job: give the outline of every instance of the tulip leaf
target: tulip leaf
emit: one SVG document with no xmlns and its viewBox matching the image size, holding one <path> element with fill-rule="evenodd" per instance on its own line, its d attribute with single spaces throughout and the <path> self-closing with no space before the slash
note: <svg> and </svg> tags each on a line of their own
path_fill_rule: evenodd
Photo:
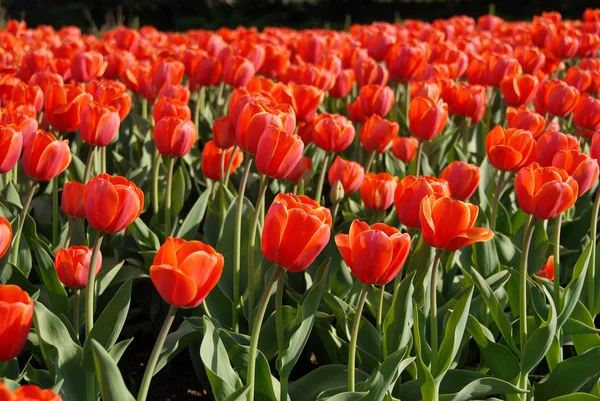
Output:
<svg viewBox="0 0 600 401">
<path fill-rule="evenodd" d="M 475 256 L 475 265 L 479 273 L 484 277 L 488 277 L 496 271 L 499 265 L 498 255 L 494 239 L 483 242 L 478 242 L 472 245 Z"/>
<path fill-rule="evenodd" d="M 546 254 L 549 244 L 547 232 L 543 220 L 536 219 L 535 224 L 535 228 L 529 249 L 528 256 L 528 273 L 531 275 L 538 273 L 539 271 L 546 262 L 547 258 Z M 522 244 L 518 244 L 519 250 L 522 246 Z"/>
<path fill-rule="evenodd" d="M 595 347 L 600 346 L 600 335 L 596 334 L 571 334 L 571 339 L 578 354 L 582 354 L 588 350 Z M 580 323 L 590 327 L 595 327 L 594 320 L 585 306 L 580 302 L 578 302 L 573 311 L 570 318 Z M 562 327 L 566 331 L 568 322 Z"/>
<path fill-rule="evenodd" d="M 44 249 L 39 240 L 35 238 L 31 238 L 30 244 L 37 261 L 35 265 L 52 304 L 53 309 L 56 314 L 65 313 L 69 310 L 69 300 L 65 290 L 57 275 L 57 274 L 53 259 L 48 252 Z"/>
<path fill-rule="evenodd" d="M 426 244 L 421 234 L 410 259 L 410 261 L 406 269 L 406 275 L 410 274 L 411 272 L 416 271 L 414 283 L 414 299 L 420 304 L 424 303 L 425 287 L 425 283 L 428 277 L 428 273 L 430 272 L 430 267 L 433 261 L 433 248 Z"/>
<path fill-rule="evenodd" d="M 364 393 L 351 392 L 347 392 L 343 393 L 337 394 L 331 397 L 325 398 L 318 398 L 318 400 L 317 401 L 350 401 L 356 401 L 361 399 L 364 395 Z"/>
<path fill-rule="evenodd" d="M 600 397 L 598 396 L 593 395 L 584 393 L 574 393 L 572 394 L 566 395 L 553 398 L 548 401 L 600 401 Z"/>
<path fill-rule="evenodd" d="M 20 211 L 23 207 L 21 200 L 21 196 L 15 187 L 12 181 L 11 181 L 6 189 L 6 194 L 5 199 L 7 203 L 17 207 Z"/>
<path fill-rule="evenodd" d="M 362 401 L 383 401 L 387 393 L 393 387 L 403 370 L 415 360 L 414 356 L 403 360 L 405 351 L 402 349 L 393 353 L 385 359 L 375 374 L 364 386 L 364 391 L 368 391 L 367 395 L 359 399 Z"/>
<path fill-rule="evenodd" d="M 134 231 L 134 237 L 137 243 L 142 245 L 150 249 L 154 250 L 158 250 L 160 246 L 160 242 L 157 236 L 144 222 L 141 218 L 137 218 L 134 222 L 135 231 L 131 225 L 128 229 Z"/>
<path fill-rule="evenodd" d="M 591 248 L 591 241 L 581 254 L 577 261 L 573 270 L 572 279 L 566 287 L 563 294 L 560 299 L 561 302 L 560 313 L 557 320 L 557 328 L 561 328 L 573 311 L 580 297 L 583 286 L 586 279 L 586 273 L 590 262 Z"/>
<path fill-rule="evenodd" d="M 548 301 L 549 306 L 548 317 L 546 321 L 536 330 L 531 335 L 527 340 L 523 349 L 521 361 L 521 374 L 525 375 L 532 371 L 544 357 L 550 348 L 557 329 L 557 323 L 556 310 L 552 298 L 548 292 L 544 287 L 541 287 Z"/>
<path fill-rule="evenodd" d="M 185 320 L 181 324 L 177 330 L 169 334 L 161 351 L 160 356 L 155 371 L 155 375 L 163 368 L 166 366 L 169 361 L 186 348 L 191 343 L 196 341 L 200 338 L 200 334 L 195 327 L 191 325 L 189 321 Z"/>
<path fill-rule="evenodd" d="M 414 288 L 413 284 L 415 273 L 413 272 L 406 277 L 400 284 L 396 292 L 394 290 L 394 296 L 391 307 L 385 318 L 383 326 L 384 335 L 382 341 L 384 348 L 384 356 L 406 348 L 411 340 L 411 329 L 413 317 L 412 297 L 414 292 Z"/>
<path fill-rule="evenodd" d="M 178 231 L 177 237 L 182 238 L 189 241 L 195 239 L 197 233 L 205 214 L 210 196 L 210 191 L 205 190 L 198 198 L 188 213 Z"/>
<path fill-rule="evenodd" d="M 130 306 L 132 285 L 132 279 L 130 278 L 120 287 L 99 317 L 95 323 L 84 345 L 83 350 L 84 351 L 81 366 L 90 373 L 94 371 L 93 357 L 91 351 L 91 340 L 98 342 L 103 348 L 110 352 L 117 340 L 124 326 Z"/>
<path fill-rule="evenodd" d="M 338 388 L 347 388 L 347 375 L 348 377 L 347 365 L 337 365 L 334 364 L 322 366 L 303 376 L 289 386 L 289 397 L 294 401 L 315 401 L 321 393 L 329 389 Z M 356 382 L 361 383 L 369 379 L 369 376 L 361 370 L 356 370 Z"/>
<path fill-rule="evenodd" d="M 177 218 L 183 207 L 185 201 L 186 189 L 186 176 L 184 173 L 183 165 L 180 165 L 173 175 L 172 190 L 171 198 L 172 196 L 171 215 L 173 218 Z"/>
<path fill-rule="evenodd" d="M 91 342 L 91 348 L 93 356 L 96 374 L 100 389 L 101 396 L 104 401 L 135 401 L 135 399 L 131 394 L 126 386 L 120 371 L 117 365 L 110 355 L 99 343 L 92 339 Z"/>
<path fill-rule="evenodd" d="M 505 381 L 496 378 L 486 377 L 474 380 L 468 384 L 457 393 L 453 394 L 445 394 L 440 396 L 440 401 L 468 401 L 482 397 L 487 397 L 493 395 L 520 394 L 526 392 L 514 385 Z"/>
<path fill-rule="evenodd" d="M 35 301 L 34 308 L 34 323 L 41 351 L 46 367 L 54 377 L 55 381 L 65 380 L 60 392 L 64 401 L 77 401 L 85 399 L 85 386 L 81 385 L 85 382 L 85 373 L 80 367 L 80 363 L 82 356 L 82 348 L 72 340 L 71 336 L 68 330 L 60 319 L 39 302 Z"/>
<path fill-rule="evenodd" d="M 248 396 L 249 390 L 250 390 L 249 385 L 246 385 L 238 389 L 225 399 L 224 401 L 246 401 Z"/>
</svg>

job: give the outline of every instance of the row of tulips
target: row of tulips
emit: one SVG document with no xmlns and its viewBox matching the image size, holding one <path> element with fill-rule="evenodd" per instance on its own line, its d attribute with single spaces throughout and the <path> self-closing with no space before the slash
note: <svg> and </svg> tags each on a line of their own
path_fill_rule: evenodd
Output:
<svg viewBox="0 0 600 401">
<path fill-rule="evenodd" d="M 152 396 L 152 379 L 176 355 L 187 348 L 201 384 L 215 400 L 455 400 L 500 396 L 508 401 L 597 399 L 600 343 L 594 319 L 600 310 L 596 265 L 600 139 L 600 10 L 589 9 L 580 21 L 568 21 L 552 11 L 527 22 L 507 22 L 490 14 L 475 20 L 463 16 L 427 23 L 409 20 L 394 24 L 352 25 L 347 32 L 274 28 L 163 33 L 152 27 L 114 29 L 97 38 L 74 28 L 29 27 L 12 19 L 0 34 L 0 171 L 2 178 L 0 210 L 0 268 L 0 400 L 145 400 Z M 133 339 L 118 341 L 133 314 L 132 302 L 149 322 L 164 319 L 141 380 L 128 386 L 117 365 Z M 309 364 L 306 352 L 321 365 L 301 378 L 291 374 L 296 363 Z M 158 306 L 156 293 L 169 307 Z"/>
</svg>

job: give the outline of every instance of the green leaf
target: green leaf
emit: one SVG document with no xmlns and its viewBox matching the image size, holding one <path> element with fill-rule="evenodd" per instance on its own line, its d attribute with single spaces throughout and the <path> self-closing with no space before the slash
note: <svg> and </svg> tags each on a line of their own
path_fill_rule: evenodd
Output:
<svg viewBox="0 0 600 401">
<path fill-rule="evenodd" d="M 83 350 L 83 357 L 81 365 L 85 370 L 91 373 L 94 371 L 94 364 L 90 340 L 92 339 L 97 342 L 105 349 L 110 352 L 120 335 L 125 323 L 128 313 L 131 299 L 132 279 L 130 278 L 120 287 L 99 317 L 85 342 Z"/>
<path fill-rule="evenodd" d="M 347 385 L 347 365 L 335 365 L 325 365 L 318 368 L 303 376 L 289 386 L 289 395 L 291 400 L 296 401 L 315 401 L 323 391 L 333 388 L 341 388 Z M 356 370 L 356 382 L 360 383 L 370 378 L 367 374 L 360 370 Z"/>
<path fill-rule="evenodd" d="M 40 246 L 39 240 L 32 238 L 30 242 L 31 249 L 35 255 L 37 262 L 35 265 L 45 288 L 51 301 L 53 309 L 57 315 L 61 313 L 66 314 L 69 309 L 69 300 L 65 290 L 62 284 L 58 278 L 53 259 L 42 246 Z"/>
<path fill-rule="evenodd" d="M 573 270 L 572 279 L 566 287 L 560 301 L 561 304 L 560 313 L 557 320 L 557 328 L 561 328 L 573 311 L 580 297 L 583 286 L 586 279 L 586 274 L 589 264 L 591 252 L 591 241 L 581 254 L 576 263 Z"/>
<path fill-rule="evenodd" d="M 535 385 L 535 397 L 536 401 L 546 401 L 558 396 L 570 394 L 582 390 L 583 386 L 593 381 L 597 381 L 597 377 L 600 373 L 600 364 L 596 363 L 600 360 L 600 347 L 595 347 L 580 355 L 572 357 L 557 364 L 550 374 L 541 382 Z"/>
<path fill-rule="evenodd" d="M 214 396 L 217 401 L 224 400 L 242 386 L 241 380 L 231 365 L 228 356 L 227 350 L 222 342 L 214 325 L 208 317 L 204 317 L 204 337 L 201 344 L 200 352 L 201 358 L 205 366 L 205 369 L 209 379 Z"/>
<path fill-rule="evenodd" d="M 556 310 L 552 298 L 545 287 L 541 287 L 548 300 L 549 305 L 548 318 L 527 340 L 524 347 L 521 363 L 521 371 L 522 375 L 525 375 L 532 371 L 544 357 L 550 348 L 557 329 L 557 323 Z"/>
<path fill-rule="evenodd" d="M 596 334 L 572 334 L 571 339 L 578 354 L 582 354 L 589 349 L 600 346 L 600 335 Z M 589 327 L 595 327 L 594 320 L 585 306 L 581 302 L 577 302 L 575 308 L 571 314 L 571 318 Z M 562 328 L 566 329 L 566 325 Z"/>
<path fill-rule="evenodd" d="M 41 351 L 46 367 L 54 377 L 56 383 L 64 379 L 64 384 L 61 389 L 60 393 L 65 401 L 76 401 L 85 399 L 85 386 L 81 384 L 85 382 L 85 373 L 80 367 L 80 363 L 82 356 L 82 348 L 72 340 L 69 330 L 65 327 L 62 321 L 42 304 L 35 300 L 34 309 L 34 322 Z"/>
<path fill-rule="evenodd" d="M 182 209 L 185 201 L 186 185 L 186 176 L 184 173 L 183 167 L 184 166 L 180 165 L 173 175 L 172 190 L 172 195 L 171 216 L 175 218 L 178 216 Z"/>
<path fill-rule="evenodd" d="M 359 399 L 362 401 L 383 401 L 386 394 L 393 386 L 404 369 L 416 359 L 413 357 L 402 360 L 404 357 L 405 352 L 403 349 L 392 353 L 389 357 L 384 360 L 379 369 L 373 377 L 363 388 L 369 392 L 363 397 Z"/>
<path fill-rule="evenodd" d="M 491 241 L 479 242 L 472 245 L 474 251 L 475 257 L 476 266 L 479 273 L 485 277 L 488 277 L 496 271 L 499 264 L 498 254 L 496 248 L 495 241 L 493 240 Z"/>
<path fill-rule="evenodd" d="M 249 385 L 245 385 L 237 390 L 225 399 L 224 401 L 246 401 L 249 391 Z"/>
<path fill-rule="evenodd" d="M 385 318 L 383 328 L 384 336 L 382 341 L 385 348 L 384 354 L 392 353 L 407 347 L 411 339 L 411 328 L 413 316 L 412 299 L 414 291 L 413 281 L 416 274 L 412 273 L 404 278 L 394 295 L 391 307 Z"/>
<path fill-rule="evenodd" d="M 177 236 L 186 240 L 191 240 L 195 239 L 202 221 L 204 217 L 210 196 L 210 190 L 205 190 L 199 197 L 188 213 L 178 231 Z"/>
<path fill-rule="evenodd" d="M 135 229 L 133 234 L 135 239 L 137 243 L 143 245 L 147 248 L 154 250 L 158 250 L 160 246 L 160 242 L 156 234 L 145 224 L 141 218 L 137 218 L 134 222 Z M 133 230 L 133 227 L 129 226 L 129 230 Z"/>
<path fill-rule="evenodd" d="M 453 394 L 445 394 L 440 397 L 440 401 L 468 401 L 480 397 L 485 397 L 493 395 L 500 395 L 525 393 L 525 391 L 505 381 L 490 377 L 476 379 L 463 388 L 460 392 Z"/>
<path fill-rule="evenodd" d="M 553 398 L 549 401 L 600 401 L 600 397 L 593 395 L 582 393 L 576 393 L 568 395 Z"/>
<path fill-rule="evenodd" d="M 474 287 L 470 287 L 457 303 L 454 309 L 451 313 L 445 330 L 444 337 L 437 356 L 437 369 L 432 374 L 438 383 L 447 371 L 458 352 L 467 321 L 471 301 Z"/>
<path fill-rule="evenodd" d="M 547 233 L 544 220 L 536 219 L 535 224 L 535 228 L 528 255 L 528 273 L 531 275 L 536 274 L 546 262 L 547 257 L 546 254 L 549 244 Z M 519 244 L 519 250 L 523 244 Z"/>
<path fill-rule="evenodd" d="M 337 395 L 324 399 L 319 398 L 318 401 L 322 401 L 320 400 L 327 401 L 356 401 L 360 399 L 362 399 L 363 393 L 349 392 L 344 392 L 346 393 L 335 394 Z"/>
<path fill-rule="evenodd" d="M 109 354 L 99 343 L 92 339 L 91 346 L 94 362 L 96 374 L 100 389 L 101 396 L 103 401 L 135 401 L 124 382 L 123 378 L 117 365 Z"/>
<path fill-rule="evenodd" d="M 185 319 L 177 330 L 169 334 L 161 351 L 155 370 L 155 375 L 163 368 L 166 366 L 169 361 L 182 351 L 186 349 L 191 343 L 196 341 L 200 338 L 200 334 L 195 327 L 191 325 L 189 321 Z"/>
</svg>

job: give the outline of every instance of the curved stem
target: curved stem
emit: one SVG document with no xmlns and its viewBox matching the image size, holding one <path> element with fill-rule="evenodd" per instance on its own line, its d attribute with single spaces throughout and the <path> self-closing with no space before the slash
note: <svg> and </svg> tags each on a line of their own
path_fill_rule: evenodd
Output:
<svg viewBox="0 0 600 401">
<path fill-rule="evenodd" d="M 229 178 L 231 173 L 232 164 L 234 159 L 234 156 L 237 151 L 238 147 L 237 143 L 233 149 L 231 156 L 228 162 L 227 167 L 225 171 L 224 183 L 224 187 L 227 187 Z"/>
<path fill-rule="evenodd" d="M 277 282 L 276 297 L 276 329 L 279 359 L 281 359 L 284 351 L 285 351 L 285 341 L 283 321 L 283 293 L 285 278 L 285 269 L 282 274 L 280 274 Z M 288 393 L 287 389 L 288 385 L 288 374 L 282 375 L 280 371 L 280 401 L 284 401 L 288 399 Z"/>
<path fill-rule="evenodd" d="M 52 195 L 51 199 L 52 213 L 52 246 L 58 244 L 59 232 L 59 203 L 58 199 L 59 179 L 60 176 L 57 176 L 52 179 Z"/>
<path fill-rule="evenodd" d="M 524 236 L 520 265 L 519 296 L 520 340 L 521 350 L 522 352 L 527 339 L 527 279 L 528 257 L 529 249 L 535 226 L 535 217 L 530 216 Z M 525 389 L 527 387 L 521 387 Z"/>
<path fill-rule="evenodd" d="M 80 289 L 75 289 L 73 296 L 73 307 L 74 315 L 73 324 L 75 332 L 76 339 L 79 340 L 80 328 Z"/>
<path fill-rule="evenodd" d="M 376 154 L 376 150 L 373 150 L 369 155 L 369 156 L 366 163 L 365 169 L 365 173 L 368 173 L 370 170 L 374 160 Z"/>
<path fill-rule="evenodd" d="M 505 184 L 506 175 L 507 173 L 501 170 L 498 182 L 496 184 L 496 188 L 492 206 L 490 218 L 490 229 L 494 231 L 497 218 L 497 214 L 500 200 Z"/>
<path fill-rule="evenodd" d="M 255 318 L 252 330 L 249 354 L 247 377 L 247 383 L 249 386 L 249 390 L 248 401 L 254 401 L 254 394 L 256 363 L 258 349 L 258 345 L 261 327 L 273 287 L 276 281 L 285 271 L 278 266 L 276 266 L 267 285 L 264 290 L 263 295 L 259 304 Z"/>
<path fill-rule="evenodd" d="M 437 249 L 431 271 L 430 288 L 430 311 L 431 345 L 431 369 L 433 375 L 437 368 L 438 340 L 437 308 L 437 283 L 438 269 L 443 249 Z"/>
<path fill-rule="evenodd" d="M 332 222 L 334 224 L 341 202 L 337 202 L 335 203 L 334 203 L 331 210 Z"/>
<path fill-rule="evenodd" d="M 12 248 L 9 260 L 11 264 L 16 266 L 18 261 L 18 256 L 21 236 L 22 234 L 23 228 L 27 213 L 37 186 L 37 182 L 35 180 L 31 186 L 26 196 L 20 216 L 17 231 L 14 236 Z"/>
<path fill-rule="evenodd" d="M 153 166 L 153 177 L 152 198 L 152 202 L 154 215 L 158 215 L 159 211 L 159 192 L 158 188 L 159 180 L 159 175 L 161 160 L 160 154 L 158 150 L 159 149 L 155 149 L 154 155 Z"/>
<path fill-rule="evenodd" d="M 251 156 L 246 162 L 244 166 L 244 171 L 239 186 L 236 208 L 236 217 L 234 231 L 234 264 L 233 287 L 233 298 L 234 298 L 232 314 L 232 327 L 234 331 L 238 332 L 238 315 L 237 308 L 240 301 L 240 282 L 241 260 L 241 229 L 243 210 L 243 203 L 246 186 L 253 158 Z"/>
<path fill-rule="evenodd" d="M 325 175 L 326 173 L 330 155 L 329 153 L 326 153 L 324 158 L 323 161 L 321 170 L 317 184 L 315 195 L 315 200 L 319 203 L 321 203 L 321 199 L 322 189 L 324 183 Z"/>
<path fill-rule="evenodd" d="M 420 140 L 419 145 L 417 151 L 417 160 L 415 176 L 418 177 L 420 176 L 420 169 L 422 156 L 422 152 L 423 142 L 421 141 Z"/>
<path fill-rule="evenodd" d="M 356 309 L 351 333 L 351 337 L 349 346 L 348 369 L 348 392 L 355 392 L 355 365 L 356 349 L 361 317 L 364 306 L 370 285 L 364 284 Z"/>
<path fill-rule="evenodd" d="M 166 231 L 167 235 L 171 235 L 172 226 L 171 225 L 172 189 L 173 173 L 175 161 L 176 159 L 173 157 L 169 157 L 168 171 L 167 176 L 167 184 L 165 196 L 165 223 Z"/>
<path fill-rule="evenodd" d="M 260 181 L 260 186 L 259 193 L 250 227 L 248 247 L 248 305 L 250 314 L 254 308 L 254 260 L 256 236 L 262 206 L 264 202 L 266 191 L 268 186 L 269 178 L 268 176 L 263 174 Z"/>
<path fill-rule="evenodd" d="M 138 395 L 137 401 L 145 401 L 150 387 L 150 384 L 164 344 L 175 317 L 178 310 L 178 307 L 172 305 L 169 310 L 162 327 L 157 338 L 145 371 Z"/>
<path fill-rule="evenodd" d="M 593 316 L 595 316 L 595 293 L 596 259 L 597 235 L 598 218 L 600 207 L 600 188 L 597 192 L 593 207 L 590 233 L 590 237 L 592 242 L 591 259 L 587 274 L 587 295 L 588 309 Z"/>
<path fill-rule="evenodd" d="M 85 184 L 87 183 L 91 169 L 91 165 L 92 165 L 95 153 L 95 149 L 96 149 L 94 145 L 91 145 L 89 149 L 84 172 L 83 179 L 82 183 Z"/>
<path fill-rule="evenodd" d="M 379 292 L 378 308 L 377 313 L 377 318 L 376 323 L 377 331 L 381 334 L 383 330 L 382 324 L 383 320 L 384 295 L 385 293 L 385 285 L 380 285 Z"/>
</svg>

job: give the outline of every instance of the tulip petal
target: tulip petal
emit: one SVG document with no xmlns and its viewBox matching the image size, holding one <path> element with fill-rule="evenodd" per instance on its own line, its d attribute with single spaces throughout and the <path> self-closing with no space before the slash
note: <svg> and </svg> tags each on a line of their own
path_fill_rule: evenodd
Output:
<svg viewBox="0 0 600 401">
<path fill-rule="evenodd" d="M 36 172 L 38 181 L 48 181 L 57 176 L 67 168 L 71 161 L 71 155 L 69 147 L 66 141 L 57 141 L 59 140 L 53 142 L 45 148 L 41 156 L 40 157 Z"/>
<path fill-rule="evenodd" d="M 163 245 L 160 247 L 155 256 L 153 264 L 156 265 L 169 265 L 178 268 L 178 260 L 176 251 L 185 241 L 179 238 L 168 237 Z"/>
<path fill-rule="evenodd" d="M 277 262 L 287 269 L 292 267 L 301 254 L 322 224 L 322 223 L 317 217 L 310 215 L 303 210 L 298 208 L 288 210 L 287 222 L 284 233 L 281 238 L 281 246 L 278 253 Z"/>
<path fill-rule="evenodd" d="M 342 257 L 350 269 L 352 269 L 352 244 L 350 241 L 350 236 L 346 234 L 339 234 L 335 236 L 335 242 Z"/>
<path fill-rule="evenodd" d="M 119 195 L 110 181 L 102 179 L 92 179 L 86 186 L 84 193 L 84 205 L 86 218 L 91 226 L 98 230 L 103 230 L 111 224 L 115 217 L 119 209 Z"/>
<path fill-rule="evenodd" d="M 305 269 L 312 263 L 325 247 L 329 241 L 331 230 L 329 226 L 325 224 L 322 224 L 317 230 L 308 243 L 300 253 L 300 256 L 288 270 L 291 272 L 299 272 Z"/>
<path fill-rule="evenodd" d="M 122 231 L 128 226 L 139 216 L 139 212 L 143 205 L 140 204 L 140 200 L 135 192 L 131 188 L 119 185 L 118 184 L 115 188 L 118 194 L 119 200 L 119 204 L 115 218 L 107 228 L 106 231 L 110 233 L 114 233 Z"/>
<path fill-rule="evenodd" d="M 401 234 L 400 233 L 389 236 L 393 247 L 392 257 L 387 270 L 386 270 L 383 275 L 377 280 L 383 284 L 389 283 L 396 276 L 403 266 L 409 254 L 411 246 L 411 237 L 406 233 Z"/>
<path fill-rule="evenodd" d="M 193 279 L 189 278 L 181 271 L 169 265 L 155 265 L 150 268 L 150 277 L 158 292 L 165 301 L 171 305 L 179 307 L 185 307 L 195 298 L 197 291 L 197 286 Z"/>
<path fill-rule="evenodd" d="M 510 171 L 520 166 L 520 165 L 523 160 L 523 155 L 517 151 L 510 147 L 505 145 L 499 145 L 489 149 L 488 156 L 491 164 L 496 168 L 503 171 Z"/>
<path fill-rule="evenodd" d="M 572 187 L 565 183 L 557 181 L 552 181 L 543 184 L 533 198 L 531 205 L 532 209 L 531 213 L 538 218 L 543 219 L 553 219 L 573 205 L 576 200 L 577 195 L 577 191 L 574 191 Z"/>
<path fill-rule="evenodd" d="M 274 202 L 270 207 L 266 217 L 262 235 L 262 251 L 266 259 L 273 263 L 277 263 L 281 240 L 287 225 L 288 219 L 287 209 L 285 205 L 279 202 Z"/>
<path fill-rule="evenodd" d="M 353 274 L 362 282 L 366 284 L 383 284 L 378 281 L 380 277 L 384 275 L 389 266 L 392 259 L 393 248 L 392 242 L 388 236 L 382 232 L 377 230 L 367 230 L 358 235 L 352 245 L 352 254 L 353 266 L 351 266 Z"/>
<path fill-rule="evenodd" d="M 443 249 L 452 253 L 462 247 L 478 242 L 484 242 L 488 241 L 493 238 L 494 234 L 489 228 L 469 228 L 456 236 L 446 243 Z"/>
<path fill-rule="evenodd" d="M 470 227 L 469 225 L 471 216 L 469 207 L 465 203 L 452 200 L 451 198 L 444 197 L 437 200 L 432 207 L 432 219 L 436 228 L 436 243 L 441 247 L 458 234 Z"/>
</svg>

